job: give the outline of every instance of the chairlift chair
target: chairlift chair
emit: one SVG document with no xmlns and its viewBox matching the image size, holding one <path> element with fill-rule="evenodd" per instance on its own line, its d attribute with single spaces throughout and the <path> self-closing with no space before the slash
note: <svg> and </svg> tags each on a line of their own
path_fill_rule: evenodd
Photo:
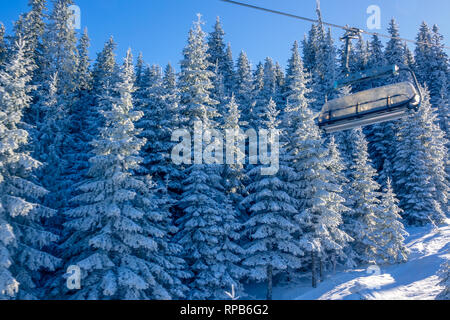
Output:
<svg viewBox="0 0 450 320">
<path fill-rule="evenodd" d="M 407 81 L 366 90 L 347 96 L 331 100 L 326 102 L 319 117 L 319 127 L 329 133 L 336 132 L 383 122 L 396 120 L 406 116 L 411 109 L 418 110 L 422 101 L 422 95 L 414 72 L 408 68 L 400 68 L 395 65 L 379 69 L 372 69 L 350 75 L 344 79 L 335 83 L 333 90 L 352 84 L 377 78 L 388 75 L 394 76 L 399 75 L 399 72 L 406 71 L 411 74 L 413 81 L 411 82 Z"/>
</svg>

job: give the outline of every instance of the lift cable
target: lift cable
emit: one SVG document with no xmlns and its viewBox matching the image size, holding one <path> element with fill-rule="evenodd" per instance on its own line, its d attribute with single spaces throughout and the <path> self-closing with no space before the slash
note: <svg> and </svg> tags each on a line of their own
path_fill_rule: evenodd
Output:
<svg viewBox="0 0 450 320">
<path fill-rule="evenodd" d="M 221 1 L 232 4 L 240 6 L 254 9 L 270 13 L 281 15 L 300 20 L 302 20 L 314 23 L 320 23 L 331 27 L 336 28 L 342 29 L 346 31 L 351 31 L 356 29 L 348 26 L 343 26 L 318 20 L 308 18 L 288 13 L 266 8 L 256 6 L 249 4 L 236 1 L 232 0 L 219 0 Z M 369 35 L 398 40 L 416 44 L 420 44 L 428 46 L 436 46 L 436 45 L 426 42 L 417 41 L 403 38 L 399 37 L 394 37 L 387 35 L 382 34 L 375 32 L 371 32 L 361 29 L 357 29 L 362 33 Z M 450 46 L 440 46 L 443 48 L 450 49 Z"/>
</svg>

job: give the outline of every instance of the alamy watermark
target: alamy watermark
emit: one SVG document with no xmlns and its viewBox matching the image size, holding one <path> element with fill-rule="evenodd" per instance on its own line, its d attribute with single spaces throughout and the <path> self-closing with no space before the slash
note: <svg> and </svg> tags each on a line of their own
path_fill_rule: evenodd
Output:
<svg viewBox="0 0 450 320">
<path fill-rule="evenodd" d="M 81 270 L 79 266 L 75 265 L 72 265 L 68 267 L 66 274 L 67 279 L 66 282 L 67 288 L 70 290 L 80 290 L 81 288 Z"/>
<path fill-rule="evenodd" d="M 194 137 L 188 129 L 179 129 L 174 131 L 172 135 L 172 142 L 179 142 L 172 150 L 171 156 L 172 160 L 176 165 L 207 164 L 226 164 L 231 165 L 238 164 L 245 165 L 246 153 L 248 149 L 248 163 L 255 165 L 259 164 L 268 166 L 261 169 L 261 175 L 274 175 L 278 173 L 279 167 L 279 130 L 275 129 L 268 130 L 264 129 L 257 131 L 253 129 L 249 129 L 245 132 L 241 129 L 226 129 L 225 134 L 221 131 L 214 129 L 204 129 L 202 122 L 198 121 L 194 123 Z"/>
<path fill-rule="evenodd" d="M 367 28 L 370 30 L 377 29 L 381 29 L 381 10 L 379 6 L 377 5 L 371 5 L 367 8 L 366 13 L 370 15 L 368 19 L 367 20 Z"/>
<path fill-rule="evenodd" d="M 72 5 L 68 7 L 68 9 L 71 15 L 68 21 L 68 26 L 69 28 L 78 30 L 81 29 L 81 10 L 79 6 L 75 5 Z"/>
</svg>

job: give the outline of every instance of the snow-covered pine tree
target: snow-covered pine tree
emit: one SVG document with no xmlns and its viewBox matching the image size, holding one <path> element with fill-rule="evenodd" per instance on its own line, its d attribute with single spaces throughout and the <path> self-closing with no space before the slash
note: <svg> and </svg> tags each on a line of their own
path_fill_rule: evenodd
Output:
<svg viewBox="0 0 450 320">
<path fill-rule="evenodd" d="M 431 48 L 432 38 L 431 31 L 427 23 L 423 21 L 419 29 L 416 39 L 418 43 L 415 48 L 415 63 L 414 70 L 416 74 L 418 81 L 422 84 L 426 84 L 429 79 L 429 75 L 431 71 Z"/>
<path fill-rule="evenodd" d="M 438 26 L 434 25 L 432 29 L 432 45 L 433 43 L 432 51 L 430 79 L 428 85 L 430 92 L 430 102 L 438 111 L 439 122 L 441 128 L 446 134 L 447 139 L 450 140 L 450 113 L 448 88 L 450 87 L 450 83 L 448 81 L 448 76 L 450 73 L 449 62 L 449 58 L 444 48 L 443 36 L 440 34 Z"/>
<path fill-rule="evenodd" d="M 344 192 L 343 196 L 345 200 L 348 196 L 345 194 L 346 188 L 345 188 L 349 180 L 347 178 L 345 174 L 347 168 L 343 160 L 339 150 L 339 146 L 337 145 L 335 137 L 331 136 L 328 143 L 329 157 L 327 161 L 327 166 L 329 170 L 330 170 L 332 174 L 332 178 L 329 180 L 332 182 L 343 187 Z"/>
<path fill-rule="evenodd" d="M 428 90 L 422 88 L 423 101 L 419 111 L 413 113 L 406 119 L 402 121 L 397 135 L 398 145 L 393 163 L 395 167 L 394 174 L 397 193 L 400 202 L 400 206 L 404 211 L 404 218 L 409 224 L 418 225 L 425 225 L 432 221 L 436 224 L 442 223 L 448 210 L 448 181 L 445 169 L 445 161 L 448 151 L 445 146 L 446 140 L 442 131 L 436 123 L 437 114 L 431 105 Z"/>
<path fill-rule="evenodd" d="M 208 47 L 207 52 L 208 56 L 207 60 L 208 60 L 210 66 L 208 71 L 215 72 L 215 66 L 218 65 L 219 67 L 219 72 L 222 73 L 226 58 L 226 46 L 224 42 L 224 38 L 225 34 L 219 17 L 217 17 L 213 32 L 210 33 L 208 37 Z"/>
<path fill-rule="evenodd" d="M 138 92 L 142 85 L 142 82 L 144 74 L 145 63 L 142 52 L 140 52 L 137 59 L 135 70 L 135 84 L 136 92 Z"/>
<path fill-rule="evenodd" d="M 54 210 L 44 207 L 39 200 L 48 193 L 45 189 L 35 183 L 36 179 L 33 173 L 41 164 L 30 156 L 29 152 L 24 151 L 29 143 L 29 133 L 22 128 L 26 127 L 22 120 L 25 109 L 29 107 L 31 99 L 30 93 L 33 88 L 29 85 L 34 66 L 32 61 L 25 54 L 26 44 L 19 37 L 13 45 L 13 50 L 6 63 L 4 69 L 0 71 L 0 218 L 0 298 L 16 297 L 20 299 L 33 299 L 42 298 L 42 288 L 39 284 L 42 278 L 41 271 L 54 271 L 59 264 L 59 260 L 44 250 L 59 238 L 45 229 L 43 225 L 48 218 L 55 214 Z"/>
<path fill-rule="evenodd" d="M 4 23 L 0 23 L 0 69 L 2 69 L 2 67 L 6 59 L 7 51 L 7 47 L 5 39 L 5 28 L 3 24 Z"/>
<path fill-rule="evenodd" d="M 249 127 L 253 128 L 257 128 L 257 124 L 259 117 L 260 113 L 258 111 L 261 107 L 261 102 L 262 104 L 261 98 L 264 85 L 264 66 L 260 61 L 256 67 L 253 73 L 252 95 L 251 93 L 252 100 L 251 109 L 251 113 L 247 115 L 248 119 L 244 119 L 249 123 Z"/>
<path fill-rule="evenodd" d="M 211 299 L 222 299 L 226 297 L 225 292 L 233 285 L 239 292 L 241 288 L 239 282 L 246 272 L 239 266 L 243 253 L 242 248 L 238 245 L 240 224 L 237 219 L 237 213 L 225 192 L 219 165 L 196 163 L 187 167 L 184 172 L 186 177 L 182 183 L 183 192 L 177 206 L 182 209 L 183 215 L 177 222 L 179 226 L 179 232 L 177 236 L 178 243 L 184 248 L 184 256 L 193 274 L 192 278 L 189 282 L 190 291 L 187 298 L 198 300 Z M 179 82 L 181 115 L 185 120 L 180 124 L 186 128 L 194 128 L 194 123 L 198 121 L 202 123 L 203 129 L 214 129 L 215 119 L 218 115 L 215 106 L 217 102 L 210 97 L 210 91 L 213 87 L 211 79 L 214 74 L 207 69 L 211 66 L 208 61 L 207 46 L 205 42 L 205 34 L 201 27 L 200 14 L 198 20 L 190 31 L 187 45 L 184 50 L 184 58 L 181 63 L 181 72 Z"/>
<path fill-rule="evenodd" d="M 298 42 L 295 40 L 292 50 L 291 48 L 292 54 L 288 62 L 286 74 L 284 98 L 286 105 L 285 112 L 282 116 L 282 121 L 284 129 L 284 139 L 288 140 L 295 138 L 295 130 L 298 124 L 295 122 L 301 120 L 296 118 L 295 117 L 299 109 L 302 104 L 308 105 L 311 101 L 307 97 L 311 91 L 310 86 L 311 78 L 304 68 L 303 62 L 300 56 L 299 51 Z M 287 148 L 289 148 L 288 144 Z"/>
<path fill-rule="evenodd" d="M 297 235 L 300 247 L 305 253 L 302 265 L 312 272 L 312 286 L 316 286 L 318 278 L 316 272 L 319 266 L 322 275 L 324 264 L 334 263 L 338 260 L 345 261 L 346 257 L 344 250 L 351 238 L 342 230 L 342 215 L 347 209 L 344 205 L 345 200 L 341 195 L 343 187 L 336 182 L 336 174 L 329 169 L 329 149 L 324 147 L 324 140 L 315 121 L 316 115 L 310 110 L 306 96 L 305 83 L 296 82 L 301 85 L 297 89 L 297 98 L 295 104 L 288 104 L 287 117 L 292 118 L 292 137 L 289 146 L 289 155 L 295 174 L 294 182 L 295 186 L 295 197 L 299 202 L 297 207 L 299 212 L 295 217 L 300 227 L 300 231 Z M 300 69 L 296 73 L 301 74 Z M 300 81 L 301 76 L 296 81 Z"/>
<path fill-rule="evenodd" d="M 129 49 L 114 88 L 114 94 L 110 96 L 111 106 L 101 111 L 105 119 L 105 125 L 100 130 L 100 135 L 92 142 L 94 156 L 90 160 L 89 175 L 79 189 L 79 194 L 71 200 L 75 207 L 66 212 L 69 221 L 64 226 L 72 233 L 62 246 L 62 255 L 66 262 L 66 267 L 76 265 L 82 269 L 82 288 L 77 291 L 63 292 L 71 299 L 167 299 L 183 297 L 183 288 L 177 275 L 183 274 L 182 260 L 176 257 L 180 248 L 169 243 L 169 235 L 173 230 L 170 221 L 170 215 L 162 199 L 159 200 L 153 196 L 151 178 L 135 176 L 143 160 L 138 154 L 146 141 L 138 137 L 140 131 L 133 125 L 143 114 L 134 109 L 132 99 L 134 84 L 133 59 Z"/>
<path fill-rule="evenodd" d="M 226 50 L 226 58 L 224 64 L 222 73 L 223 73 L 224 84 L 225 94 L 229 97 L 232 95 L 234 86 L 234 74 L 235 76 L 234 63 L 232 49 L 230 44 L 228 44 Z"/>
<path fill-rule="evenodd" d="M 171 151 L 176 143 L 171 141 L 170 133 L 177 128 L 179 128 L 180 124 L 183 120 L 179 112 L 179 105 L 180 95 L 177 87 L 175 70 L 169 63 L 165 68 L 162 83 L 162 89 L 164 108 L 167 112 L 166 116 L 162 119 L 161 124 L 164 128 L 169 128 L 165 131 L 166 135 L 161 137 L 161 151 L 163 155 L 162 163 L 160 165 L 159 175 L 165 178 L 163 179 L 168 181 L 168 187 L 170 192 L 173 197 L 181 193 L 181 183 L 183 176 L 182 170 L 171 161 L 170 156 Z"/>
<path fill-rule="evenodd" d="M 39 81 L 43 80 L 39 75 L 43 60 L 44 50 L 42 40 L 46 28 L 45 21 L 47 17 L 46 12 L 46 0 L 29 0 L 28 5 L 31 9 L 25 14 L 21 15 L 21 16 L 14 26 L 16 37 L 22 37 L 26 42 L 27 47 L 25 50 L 27 57 L 31 59 L 33 63 L 37 66 L 34 71 L 32 82 L 34 84 L 39 84 Z"/>
<path fill-rule="evenodd" d="M 208 48 L 207 53 L 210 66 L 208 70 L 217 74 L 222 80 L 222 84 L 219 80 L 215 84 L 215 91 L 221 91 L 217 86 L 223 85 L 223 92 L 226 96 L 230 96 L 233 86 L 233 82 L 234 66 L 231 48 L 231 45 L 225 45 L 224 38 L 225 34 L 219 17 L 217 17 L 213 32 L 210 33 L 208 39 Z"/>
<path fill-rule="evenodd" d="M 139 89 L 139 94 L 135 100 L 139 110 L 143 113 L 143 117 L 137 122 L 136 127 L 141 129 L 141 138 L 145 138 L 147 142 L 142 149 L 142 155 L 144 159 L 144 167 L 147 169 L 146 172 L 150 173 L 150 169 L 154 171 L 151 174 L 159 172 L 159 168 L 152 168 L 158 166 L 162 156 L 160 142 L 160 135 L 167 135 L 163 131 L 171 129 L 165 128 L 161 126 L 160 121 L 166 116 L 171 116 L 165 109 L 162 99 L 162 71 L 160 66 L 153 65 L 146 67 L 141 81 L 141 85 Z M 164 183 L 164 178 L 158 175 L 154 181 L 160 188 Z"/>
<path fill-rule="evenodd" d="M 285 101 L 284 100 L 284 94 L 286 90 L 285 77 L 286 77 L 283 70 L 282 69 L 281 65 L 277 62 L 275 64 L 276 86 L 277 84 L 276 95 L 276 100 L 279 101 L 280 109 L 281 107 L 281 112 L 284 112 Z"/>
<path fill-rule="evenodd" d="M 234 84 L 234 92 L 236 101 L 240 108 L 241 118 L 243 121 L 249 123 L 250 117 L 252 113 L 252 106 L 253 100 L 252 96 L 253 90 L 253 80 L 251 70 L 251 66 L 246 53 L 242 51 L 239 56 L 237 63 Z"/>
<path fill-rule="evenodd" d="M 350 179 L 348 196 L 346 206 L 351 209 L 344 216 L 344 229 L 354 240 L 352 245 L 353 249 L 353 254 L 356 261 L 364 264 L 376 262 L 380 244 L 378 240 L 377 219 L 380 215 L 381 208 L 380 205 L 380 185 L 375 181 L 376 171 L 372 166 L 369 158 L 368 151 L 367 142 L 361 129 L 353 129 L 351 136 L 352 140 L 355 145 L 353 151 L 354 158 L 350 170 Z"/>
<path fill-rule="evenodd" d="M 239 212 L 239 218 L 244 221 L 247 217 L 245 209 L 241 204 L 246 193 L 245 190 L 245 184 L 247 180 L 243 164 L 237 161 L 233 164 L 225 164 L 223 170 L 223 174 L 225 190 L 233 204 L 233 207 Z M 241 120 L 241 112 L 233 94 L 226 106 L 227 113 L 223 115 L 224 121 L 223 129 L 238 134 L 245 128 L 247 124 Z M 235 160 L 240 159 L 245 159 L 245 152 L 239 148 L 239 141 L 236 141 L 231 150 L 235 156 Z"/>
<path fill-rule="evenodd" d="M 318 49 L 318 43 L 317 39 L 318 33 L 317 25 L 313 24 L 307 36 L 306 34 L 302 43 L 302 47 L 303 59 L 305 68 L 307 72 L 312 72 L 315 66 L 316 56 Z"/>
<path fill-rule="evenodd" d="M 76 184 L 82 181 L 84 175 L 88 169 L 89 165 L 89 158 L 92 156 L 90 143 L 96 134 L 96 130 L 92 130 L 98 123 L 99 115 L 94 107 L 94 100 L 92 96 L 92 78 L 91 65 L 89 53 L 90 42 L 87 29 L 85 29 L 79 41 L 77 48 L 78 60 L 75 78 L 76 87 L 74 93 L 74 101 L 69 126 L 72 143 L 68 148 L 64 156 L 69 166 L 67 170 L 65 179 L 69 179 L 70 182 Z M 73 194 L 67 196 L 71 198 Z"/>
<path fill-rule="evenodd" d="M 380 210 L 375 220 L 375 230 L 379 233 L 375 236 L 379 239 L 377 241 L 380 245 L 379 249 L 377 252 L 378 264 L 388 263 L 392 264 L 406 262 L 408 259 L 409 251 L 404 242 L 405 238 L 409 235 L 406 231 L 403 224 L 400 220 L 402 219 L 401 215 L 402 211 L 398 206 L 399 201 L 394 193 L 390 178 L 387 179 L 386 187 L 383 191 L 380 206 Z"/>
<path fill-rule="evenodd" d="M 312 84 L 313 86 L 313 90 L 310 97 L 314 100 L 312 107 L 313 111 L 317 112 L 321 110 L 325 101 L 325 97 L 331 88 L 336 78 L 336 51 L 330 29 L 326 34 L 320 33 L 318 39 L 318 50 L 315 59 L 316 64 L 312 72 L 313 80 Z"/>
<path fill-rule="evenodd" d="M 252 119 L 250 119 L 250 126 L 257 130 L 263 127 L 263 121 L 266 110 L 268 104 L 271 99 L 276 103 L 280 101 L 277 101 L 277 77 L 275 71 L 275 66 L 272 59 L 270 57 L 266 57 L 264 65 L 260 64 L 257 68 L 255 75 L 254 82 L 254 94 L 255 100 L 252 112 Z"/>
<path fill-rule="evenodd" d="M 218 114 L 221 115 L 225 114 L 226 110 L 225 106 L 227 102 L 227 97 L 225 93 L 224 77 L 220 72 L 217 63 L 213 72 L 213 77 L 211 78 L 213 86 L 213 88 L 210 93 L 210 97 L 217 102 L 215 107 Z M 223 125 L 222 120 L 224 119 L 220 117 L 216 121 L 221 125 Z"/>
<path fill-rule="evenodd" d="M 450 300 L 450 262 L 447 261 L 442 264 L 440 270 L 439 269 L 440 285 L 444 288 L 443 291 L 435 298 L 438 300 Z"/>
<path fill-rule="evenodd" d="M 95 99 L 95 105 L 100 112 L 103 104 L 108 104 L 108 101 L 104 101 L 104 97 L 108 97 L 108 96 L 114 85 L 116 80 L 116 76 L 118 67 L 116 61 L 116 54 L 115 56 L 116 44 L 112 37 L 105 43 L 105 44 L 102 50 L 98 55 L 93 67 L 92 75 L 93 79 L 93 87 L 92 94 Z"/>
<path fill-rule="evenodd" d="M 78 64 L 77 41 L 75 31 L 68 22 L 72 16 L 68 6 L 73 4 L 72 0 L 53 0 L 53 8 L 43 38 L 44 53 L 41 71 L 39 75 L 42 79 L 42 83 L 49 83 L 56 76 L 56 102 L 59 112 L 55 114 L 52 109 L 46 114 L 41 114 L 44 122 L 53 122 L 57 130 L 57 137 L 50 133 L 47 140 L 38 142 L 54 150 L 53 155 L 58 155 L 46 161 L 44 169 L 39 172 L 39 177 L 43 182 L 43 186 L 52 192 L 44 202 L 52 208 L 59 209 L 64 207 L 70 197 L 74 183 L 71 179 L 70 169 L 73 165 L 70 155 L 74 153 L 72 149 L 75 137 L 72 133 L 72 127 L 76 119 L 72 119 L 76 104 L 75 93 L 77 89 L 76 74 Z M 40 106 L 45 104 L 46 94 L 49 90 L 48 86 L 38 93 Z M 36 154 L 37 160 L 42 161 L 47 156 L 44 154 Z M 42 137 L 46 132 L 37 132 Z"/>
<path fill-rule="evenodd" d="M 243 265 L 249 268 L 249 278 L 259 281 L 267 281 L 268 288 L 267 293 L 267 300 L 272 299 L 273 276 L 280 272 L 289 270 L 290 268 L 295 270 L 301 267 L 300 257 L 303 253 L 294 235 L 299 229 L 294 217 L 297 213 L 297 201 L 293 196 L 296 186 L 292 181 L 296 174 L 289 164 L 289 158 L 280 159 L 280 169 L 275 175 L 262 175 L 262 165 L 254 166 L 248 173 L 252 181 L 247 187 L 248 196 L 243 200 L 243 205 L 249 208 L 250 218 L 244 225 L 246 234 L 250 240 L 247 246 Z M 276 105 L 271 98 L 264 114 L 258 114 L 262 119 L 263 128 L 270 130 L 277 130 L 280 122 Z M 282 147 L 279 155 L 285 154 Z"/>
<path fill-rule="evenodd" d="M 264 83 L 262 91 L 262 98 L 265 99 L 266 103 L 272 98 L 276 104 L 277 103 L 276 98 L 277 100 L 277 78 L 276 67 L 273 61 L 270 57 L 266 57 L 264 65 L 264 72 L 263 83 Z"/>
<path fill-rule="evenodd" d="M 407 44 L 405 42 L 404 46 L 405 58 L 405 65 L 411 69 L 412 70 L 414 70 L 415 63 L 414 56 L 412 52 L 409 48 Z"/>
<path fill-rule="evenodd" d="M 176 84 L 174 70 L 169 64 L 163 76 L 160 66 L 153 66 L 146 69 L 142 78 L 139 99 L 139 108 L 143 113 L 143 117 L 137 122 L 137 128 L 142 129 L 141 137 L 145 138 L 147 143 L 142 150 L 142 156 L 144 160 L 143 166 L 146 168 L 146 172 L 152 176 L 158 190 L 162 190 L 168 178 L 169 188 L 171 191 L 180 192 L 181 171 L 173 163 L 170 156 L 174 143 L 171 141 L 172 133 L 179 125 L 177 117 L 178 107 L 178 92 L 176 88 Z"/>
<path fill-rule="evenodd" d="M 69 23 L 72 14 L 70 11 L 69 6 L 73 4 L 73 0 L 53 0 L 53 9 L 49 18 L 50 21 L 44 34 L 44 54 L 43 79 L 48 79 L 48 76 L 59 73 L 58 89 L 58 93 L 64 97 L 65 103 L 68 110 L 72 107 L 71 102 L 71 97 L 76 87 L 75 76 L 75 72 L 78 63 L 77 58 L 78 55 L 76 45 L 77 43 L 75 30 L 71 27 Z"/>
</svg>

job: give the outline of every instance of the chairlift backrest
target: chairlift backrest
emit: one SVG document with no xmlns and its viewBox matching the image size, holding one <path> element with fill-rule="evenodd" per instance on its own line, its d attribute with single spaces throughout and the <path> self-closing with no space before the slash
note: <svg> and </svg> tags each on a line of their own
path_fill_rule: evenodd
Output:
<svg viewBox="0 0 450 320">
<path fill-rule="evenodd" d="M 405 104 L 410 102 L 414 102 L 418 94 L 413 85 L 408 82 L 403 82 L 395 84 L 388 85 L 372 89 L 366 90 L 347 96 L 335 99 L 328 102 L 324 105 L 322 114 L 326 114 L 332 112 L 331 117 L 335 118 L 352 113 L 361 113 L 380 108 L 389 108 L 401 104 Z"/>
<path fill-rule="evenodd" d="M 414 73 L 410 68 L 401 68 L 394 65 L 382 68 L 370 69 L 347 76 L 343 79 L 335 83 L 332 91 L 345 86 L 385 76 L 398 76 L 400 71 L 408 71 L 411 75 L 413 82 L 408 81 L 379 87 L 359 92 L 343 97 L 328 101 L 327 99 L 318 120 L 319 126 L 329 132 L 341 131 L 350 128 L 399 119 L 407 114 L 409 109 L 418 109 L 422 100 L 422 97 L 418 83 Z"/>
<path fill-rule="evenodd" d="M 402 83 L 393 84 L 362 91 L 351 95 L 331 100 L 325 104 L 319 117 L 319 126 L 323 128 L 328 132 L 332 132 L 355 127 L 376 123 L 397 119 L 407 114 L 408 109 L 417 108 L 420 103 L 420 96 L 414 86 L 409 82 L 400 82 Z"/>
</svg>

